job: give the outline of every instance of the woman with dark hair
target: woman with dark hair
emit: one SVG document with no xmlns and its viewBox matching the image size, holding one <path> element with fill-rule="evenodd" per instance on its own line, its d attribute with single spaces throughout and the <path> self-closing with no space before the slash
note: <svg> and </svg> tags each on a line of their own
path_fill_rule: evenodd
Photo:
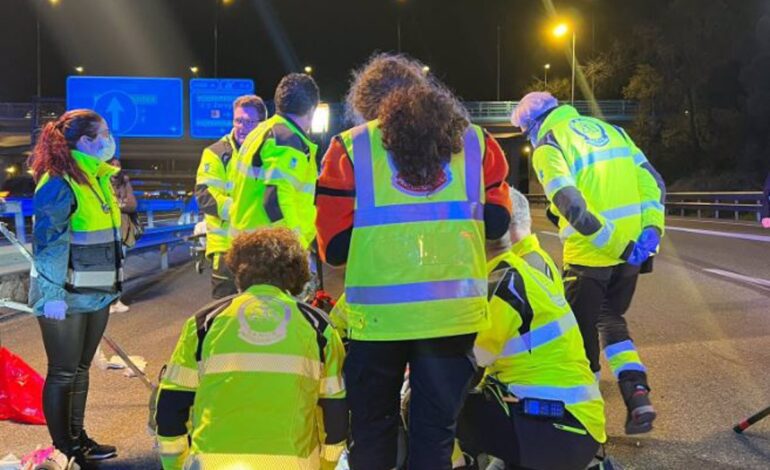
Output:
<svg viewBox="0 0 770 470">
<path fill-rule="evenodd" d="M 225 259 L 241 294 L 223 298 L 201 309 L 187 321 L 160 383 L 156 414 L 158 446 L 164 470 L 196 468 L 204 469 L 235 468 L 269 470 L 312 469 L 334 470 L 347 437 L 348 419 L 342 375 L 344 346 L 324 313 L 296 299 L 310 278 L 308 255 L 296 234 L 287 228 L 266 228 L 236 236 Z"/>
<path fill-rule="evenodd" d="M 67 112 L 43 129 L 29 162 L 37 185 L 34 197 L 35 220 L 33 245 L 35 262 L 31 277 L 29 301 L 37 314 L 48 361 L 48 369 L 43 395 L 43 406 L 48 428 L 55 447 L 77 462 L 83 468 L 89 468 L 88 461 L 108 459 L 116 456 L 116 447 L 97 444 L 84 430 L 84 416 L 88 391 L 90 365 L 107 324 L 109 305 L 119 296 L 122 255 L 120 235 L 120 212 L 109 178 L 119 171 L 106 163 L 114 155 L 115 143 L 104 119 L 94 111 L 81 109 Z"/>
<path fill-rule="evenodd" d="M 319 250 L 325 261 L 336 266 L 347 263 L 345 289 L 350 350 L 345 365 L 345 378 L 351 415 L 351 469 L 389 469 L 396 466 L 399 393 L 407 363 L 410 368 L 411 400 L 409 406 L 409 469 L 451 469 L 456 421 L 476 367 L 472 347 L 477 332 L 488 326 L 484 241 L 504 236 L 511 216 L 506 179 L 508 166 L 499 145 L 479 127 L 470 124 L 465 109 L 445 87 L 424 74 L 420 63 L 403 56 L 382 54 L 373 57 L 355 76 L 348 97 L 349 109 L 364 123 L 334 138 L 325 157 L 317 190 Z"/>
</svg>

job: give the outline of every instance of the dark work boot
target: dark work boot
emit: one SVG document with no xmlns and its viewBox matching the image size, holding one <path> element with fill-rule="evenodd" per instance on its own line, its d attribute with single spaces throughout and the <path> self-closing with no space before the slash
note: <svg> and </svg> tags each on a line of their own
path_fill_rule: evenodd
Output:
<svg viewBox="0 0 770 470">
<path fill-rule="evenodd" d="M 646 382 L 646 377 L 644 373 L 638 373 L 625 372 L 620 374 L 619 383 L 619 387 L 627 409 L 627 416 L 625 426 L 625 431 L 627 435 L 640 434 L 650 432 L 653 428 L 652 424 L 656 417 L 656 413 L 649 398 L 650 389 Z"/>
</svg>

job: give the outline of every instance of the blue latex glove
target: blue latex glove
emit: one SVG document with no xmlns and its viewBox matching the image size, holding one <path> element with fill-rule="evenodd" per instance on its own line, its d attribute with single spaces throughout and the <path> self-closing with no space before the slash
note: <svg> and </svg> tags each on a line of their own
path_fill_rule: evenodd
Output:
<svg viewBox="0 0 770 470">
<path fill-rule="evenodd" d="M 54 320 L 64 320 L 66 316 L 66 312 L 68 307 L 65 301 L 59 300 L 53 300 L 45 302 L 43 310 L 44 310 L 43 315 L 46 318 Z"/>
<path fill-rule="evenodd" d="M 644 229 L 637 240 L 636 244 L 651 254 L 655 253 L 660 243 L 660 237 L 657 230 L 651 227 L 649 227 Z"/>
<path fill-rule="evenodd" d="M 634 243 L 633 249 L 630 255 L 627 260 L 628 264 L 635 266 L 641 266 L 649 257 L 651 253 L 646 249 L 639 244 L 641 243 Z"/>
</svg>

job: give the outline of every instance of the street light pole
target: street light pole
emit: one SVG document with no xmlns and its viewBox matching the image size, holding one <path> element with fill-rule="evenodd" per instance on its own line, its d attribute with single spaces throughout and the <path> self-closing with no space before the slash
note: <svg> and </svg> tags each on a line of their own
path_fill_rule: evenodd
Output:
<svg viewBox="0 0 770 470">
<path fill-rule="evenodd" d="M 573 28 L 572 35 L 572 69 L 571 92 L 571 105 L 575 106 L 574 105 L 575 97 L 575 89 L 576 67 L 576 33 Z"/>
<path fill-rule="evenodd" d="M 218 30 L 219 20 L 220 0 L 215 0 L 215 5 L 214 28 L 214 65 L 213 69 L 215 78 L 219 77 L 218 76 L 218 37 L 219 35 Z"/>
<path fill-rule="evenodd" d="M 40 18 L 42 7 L 42 2 L 38 2 L 36 10 L 36 95 L 38 99 L 42 96 L 41 89 L 41 25 Z"/>
<path fill-rule="evenodd" d="M 549 63 L 544 65 L 544 85 L 547 89 L 548 83 L 548 72 L 550 68 L 550 64 Z"/>
</svg>

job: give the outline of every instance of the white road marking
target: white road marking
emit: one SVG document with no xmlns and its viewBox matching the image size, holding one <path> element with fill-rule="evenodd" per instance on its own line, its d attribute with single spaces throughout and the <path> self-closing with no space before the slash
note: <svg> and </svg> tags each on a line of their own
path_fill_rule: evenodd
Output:
<svg viewBox="0 0 770 470">
<path fill-rule="evenodd" d="M 741 233 L 734 233 L 717 231 L 696 229 L 681 227 L 666 227 L 666 231 L 676 231 L 692 233 L 711 236 L 716 236 L 726 238 L 732 238 L 752 241 L 756 241 L 770 243 L 770 236 L 765 236 Z"/>
<path fill-rule="evenodd" d="M 703 269 L 703 271 L 721 276 L 748 283 L 764 287 L 770 288 L 770 280 L 761 279 L 743 275 L 729 271 L 718 269 Z"/>
</svg>

